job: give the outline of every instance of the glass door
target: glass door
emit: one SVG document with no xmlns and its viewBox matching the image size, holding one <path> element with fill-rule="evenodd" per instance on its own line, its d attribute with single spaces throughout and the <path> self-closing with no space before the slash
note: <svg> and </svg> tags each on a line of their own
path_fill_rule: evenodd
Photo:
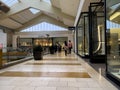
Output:
<svg viewBox="0 0 120 90">
<path fill-rule="evenodd" d="M 111 77 L 112 79 L 120 85 L 120 0 L 114 0 L 116 1 L 110 0 L 106 0 L 106 25 L 107 41 L 107 76 Z"/>
<path fill-rule="evenodd" d="M 90 49 L 89 47 L 90 51 L 90 62 L 97 63 L 105 63 L 105 26 L 104 28 L 105 23 L 104 8 L 104 2 L 101 2 L 97 3 L 90 3 L 89 12 L 89 22 L 90 20 L 89 25 L 90 29 L 89 33 L 90 35 L 89 34 L 90 38 Z"/>
<path fill-rule="evenodd" d="M 78 50 L 78 54 L 83 57 L 85 57 L 89 56 L 89 26 L 88 22 L 89 24 L 88 13 L 86 12 L 82 12 L 77 25 L 77 37 L 78 47 L 77 45 Z"/>
</svg>

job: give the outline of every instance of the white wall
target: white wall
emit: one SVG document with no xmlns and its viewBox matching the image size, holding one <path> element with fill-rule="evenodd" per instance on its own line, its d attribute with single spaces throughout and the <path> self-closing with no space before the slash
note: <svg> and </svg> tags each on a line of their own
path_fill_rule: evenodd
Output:
<svg viewBox="0 0 120 90">
<path fill-rule="evenodd" d="M 2 47 L 7 47 L 7 34 L 5 33 L 0 29 L 0 45 L 4 46 Z"/>
</svg>

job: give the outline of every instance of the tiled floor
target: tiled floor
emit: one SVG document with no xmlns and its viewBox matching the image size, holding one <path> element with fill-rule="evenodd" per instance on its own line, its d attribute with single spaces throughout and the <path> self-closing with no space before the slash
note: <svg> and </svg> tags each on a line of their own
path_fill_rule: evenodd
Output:
<svg viewBox="0 0 120 90">
<path fill-rule="evenodd" d="M 45 55 L 43 60 L 39 60 L 37 61 L 33 60 L 27 61 L 23 63 L 17 65 L 4 69 L 0 70 L 0 90 L 119 90 L 105 79 L 106 78 L 102 77 L 100 73 L 98 73 L 90 66 L 83 60 L 79 57 L 78 57 L 73 53 L 66 56 L 65 57 L 64 53 L 56 53 L 58 54 L 50 55 Z"/>
</svg>

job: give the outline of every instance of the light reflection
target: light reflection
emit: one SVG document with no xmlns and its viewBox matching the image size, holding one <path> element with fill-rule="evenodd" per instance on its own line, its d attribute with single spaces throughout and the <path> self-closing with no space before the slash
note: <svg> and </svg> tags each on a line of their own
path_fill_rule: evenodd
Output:
<svg viewBox="0 0 120 90">
<path fill-rule="evenodd" d="M 103 69 L 99 68 L 99 80 L 101 80 L 102 76 L 102 70 Z"/>
</svg>

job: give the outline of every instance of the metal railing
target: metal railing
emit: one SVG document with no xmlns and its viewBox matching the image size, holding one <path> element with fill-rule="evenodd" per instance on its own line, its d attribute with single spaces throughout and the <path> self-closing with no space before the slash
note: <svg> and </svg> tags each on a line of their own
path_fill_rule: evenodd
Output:
<svg viewBox="0 0 120 90">
<path fill-rule="evenodd" d="M 31 56 L 30 52 L 24 51 L 22 49 L 18 48 L 6 47 L 8 48 L 4 48 L 0 49 L 0 55 L 1 53 L 0 58 L 0 64 L 1 62 L 0 66 L 1 68 L 8 65 L 22 61 L 24 61 L 22 60 L 30 56 Z"/>
<path fill-rule="evenodd" d="M 27 48 L 20 48 L 6 47 L 8 48 L 4 48 L 0 49 L 0 68 L 1 68 L 11 65 L 21 62 L 28 60 L 33 58 L 33 48 L 25 47 Z M 49 54 L 49 47 L 43 47 L 43 55 L 48 54 Z"/>
</svg>

